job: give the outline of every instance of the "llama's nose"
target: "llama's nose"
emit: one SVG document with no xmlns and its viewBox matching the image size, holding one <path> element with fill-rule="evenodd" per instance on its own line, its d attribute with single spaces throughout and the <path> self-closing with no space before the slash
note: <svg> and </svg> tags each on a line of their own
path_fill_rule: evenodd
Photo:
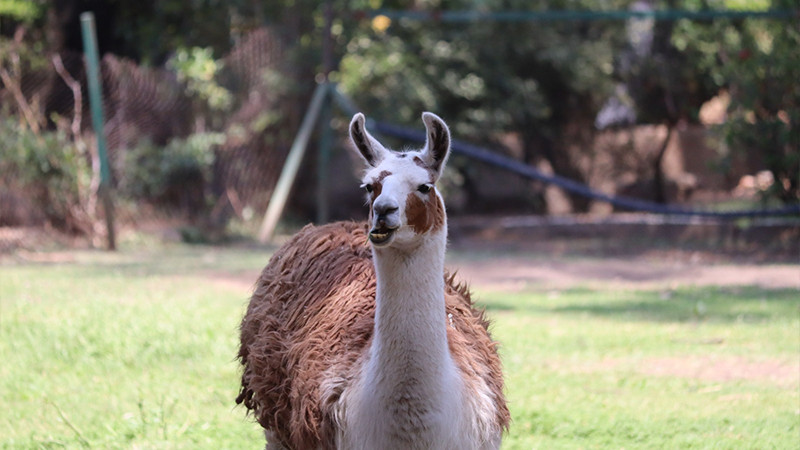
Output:
<svg viewBox="0 0 800 450">
<path fill-rule="evenodd" d="M 396 228 L 395 221 L 390 219 L 389 217 L 400 209 L 398 207 L 395 203 L 382 203 L 376 202 L 373 206 L 373 211 L 377 227 L 382 228 Z"/>
</svg>

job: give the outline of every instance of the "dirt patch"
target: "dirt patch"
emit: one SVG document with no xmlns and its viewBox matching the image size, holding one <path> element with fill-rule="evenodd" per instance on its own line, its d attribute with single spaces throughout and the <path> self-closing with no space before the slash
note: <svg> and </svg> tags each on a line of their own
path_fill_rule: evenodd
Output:
<svg viewBox="0 0 800 450">
<path fill-rule="evenodd" d="M 559 289 L 577 286 L 609 286 L 637 289 L 660 289 L 681 286 L 757 286 L 767 289 L 800 289 L 800 222 L 788 220 L 772 222 L 764 221 L 746 226 L 731 222 L 714 222 L 656 216 L 616 214 L 608 217 L 577 216 L 563 217 L 528 216 L 497 218 L 463 218 L 454 220 L 451 226 L 451 241 L 448 266 L 455 269 L 476 288 L 491 290 L 519 290 L 530 287 Z"/>
<path fill-rule="evenodd" d="M 518 256 L 511 258 L 499 258 L 477 261 L 462 257 L 451 259 L 449 266 L 458 269 L 460 277 L 469 281 L 474 288 L 484 290 L 497 290 L 509 292 L 520 291 L 528 288 L 561 289 L 572 287 L 610 286 L 619 288 L 642 289 L 655 289 L 674 288 L 678 286 L 757 286 L 767 289 L 800 289 L 800 265 L 786 264 L 761 265 L 757 264 L 735 264 L 703 263 L 699 261 L 676 261 L 668 262 L 646 258 L 619 259 L 615 258 L 591 259 L 571 259 L 558 258 L 546 259 L 535 257 L 527 258 Z"/>
<path fill-rule="evenodd" d="M 86 248 L 86 240 L 80 237 L 68 235 L 49 228 L 39 227 L 0 227 L 0 258 L 6 258 L 13 255 L 13 253 L 21 250 L 30 252 L 41 251 L 51 251 L 55 249 L 74 248 Z"/>
</svg>

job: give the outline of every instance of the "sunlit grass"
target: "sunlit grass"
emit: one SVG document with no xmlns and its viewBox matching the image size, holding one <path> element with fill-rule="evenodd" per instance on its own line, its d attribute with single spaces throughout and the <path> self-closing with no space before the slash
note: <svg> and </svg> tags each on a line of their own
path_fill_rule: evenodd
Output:
<svg viewBox="0 0 800 450">
<path fill-rule="evenodd" d="M 681 288 L 669 292 L 572 289 L 560 292 L 479 293 L 494 321 L 494 336 L 501 342 L 508 392 L 514 422 L 504 449 L 598 448 L 792 448 L 800 431 L 800 302 L 796 291 L 753 288 Z"/>
<path fill-rule="evenodd" d="M 0 447 L 30 448 L 68 446 L 170 448 L 254 448 L 263 440 L 257 427 L 244 417 L 244 409 L 234 408 L 238 371 L 235 355 L 238 325 L 249 291 L 217 282 L 207 274 L 211 270 L 233 268 L 233 272 L 257 268 L 266 261 L 266 256 L 244 251 L 223 253 L 207 250 L 178 249 L 166 254 L 115 255 L 77 254 L 77 263 L 53 265 L 44 264 L 3 267 L 0 294 L 0 392 L 3 408 L 0 413 Z"/>
<path fill-rule="evenodd" d="M 175 246 L 154 252 L 108 254 L 96 252 L 71 253 L 66 263 L 13 263 L 0 268 L 0 448 L 260 448 L 264 436 L 233 400 L 237 393 L 239 370 L 235 357 L 239 323 L 256 274 L 269 257 L 266 250 Z M 504 442 L 505 449 L 569 448 L 794 448 L 800 429 L 800 301 L 795 290 L 679 286 L 670 291 L 575 287 L 560 292 L 533 286 L 516 293 L 483 291 L 475 293 L 493 320 L 493 335 L 500 341 L 513 424 Z"/>
</svg>

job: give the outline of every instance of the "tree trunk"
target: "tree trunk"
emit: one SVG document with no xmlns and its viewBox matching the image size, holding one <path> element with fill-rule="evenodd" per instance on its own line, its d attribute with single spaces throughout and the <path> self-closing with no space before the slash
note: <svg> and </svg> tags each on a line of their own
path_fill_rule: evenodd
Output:
<svg viewBox="0 0 800 450">
<path fill-rule="evenodd" d="M 667 124 L 667 133 L 653 163 L 653 200 L 657 203 L 663 204 L 667 202 L 665 179 L 663 171 L 662 162 L 673 132 L 674 126 L 673 124 Z"/>
<path fill-rule="evenodd" d="M 535 160 L 534 155 L 542 155 L 551 165 L 555 174 L 586 185 L 586 177 L 573 161 L 568 152 L 559 146 L 551 139 L 538 133 L 534 134 L 526 134 L 523 141 L 526 164 L 532 164 Z M 592 202 L 589 198 L 567 191 L 568 196 L 572 207 L 572 212 L 587 213 Z"/>
</svg>

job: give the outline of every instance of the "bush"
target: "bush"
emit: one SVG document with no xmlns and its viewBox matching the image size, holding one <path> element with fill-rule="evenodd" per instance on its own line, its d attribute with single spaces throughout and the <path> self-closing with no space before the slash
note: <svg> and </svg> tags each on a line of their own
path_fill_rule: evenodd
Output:
<svg viewBox="0 0 800 450">
<path fill-rule="evenodd" d="M 87 230 L 90 222 L 81 197 L 88 193 L 92 173 L 87 155 L 80 149 L 61 131 L 50 131 L 35 133 L 12 118 L 0 118 L 0 136 L 5 150 L 4 157 L 0 159 L 0 171 L 3 175 L 0 189 L 8 191 L 8 195 L 18 199 L 15 208 L 32 208 L 38 211 L 49 223 L 62 230 L 74 232 Z M 5 211 L 4 217 L 13 217 L 18 215 L 19 211 Z"/>
<path fill-rule="evenodd" d="M 709 23 L 683 21 L 679 23 L 674 38 L 677 48 L 688 53 L 697 73 L 706 73 L 717 89 L 724 89 L 730 94 L 726 122 L 718 129 L 731 151 L 721 163 L 722 167 L 729 167 L 729 160 L 736 155 L 759 161 L 763 168 L 772 172 L 775 182 L 765 194 L 786 203 L 796 203 L 800 199 L 800 129 L 797 125 L 800 120 L 800 88 L 797 82 L 800 77 L 800 26 L 790 21 L 749 18 L 741 20 L 720 20 Z M 772 7 L 778 9 L 792 9 L 794 2 L 787 0 L 772 1 Z"/>
<path fill-rule="evenodd" d="M 185 138 L 174 138 L 163 147 L 155 145 L 148 139 L 141 140 L 135 147 L 127 149 L 124 153 L 123 171 L 120 175 L 119 186 L 120 194 L 135 200 L 147 201 L 167 206 L 176 206 L 191 211 L 196 211 L 205 207 L 205 190 L 212 177 L 212 169 L 215 159 L 214 148 L 225 141 L 225 135 L 221 133 L 198 133 Z"/>
</svg>

